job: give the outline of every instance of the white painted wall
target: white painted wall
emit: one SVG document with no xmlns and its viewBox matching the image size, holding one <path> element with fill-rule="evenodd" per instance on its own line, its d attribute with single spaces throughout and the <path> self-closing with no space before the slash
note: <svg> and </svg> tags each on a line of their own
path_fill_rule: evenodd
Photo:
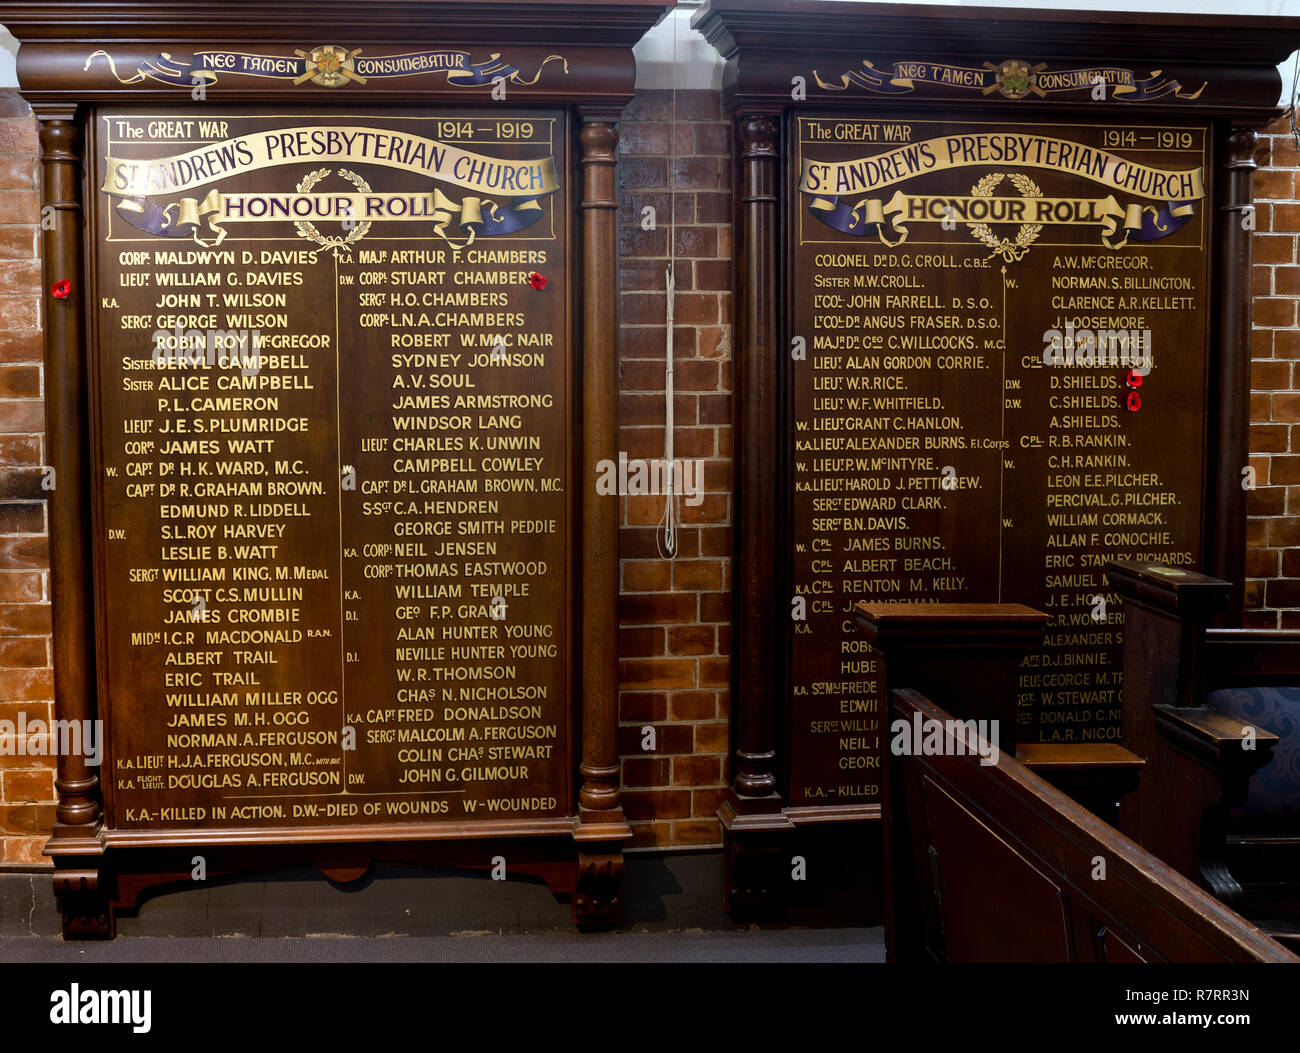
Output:
<svg viewBox="0 0 1300 1053">
<path fill-rule="evenodd" d="M 677 9 L 646 35 L 634 49 L 638 67 L 637 84 L 638 88 L 686 89 L 715 88 L 720 85 L 722 61 L 704 39 L 689 27 L 690 17 L 700 5 L 700 0 L 680 0 Z M 1300 16 L 1300 0 L 1116 0 L 1078 0 L 1072 7 L 1081 10 L 1126 10 L 1194 14 L 1280 15 Z M 0 87 L 16 87 L 15 64 L 17 41 L 0 25 Z M 966 6 L 1041 7 L 1041 0 L 982 0 Z M 1294 56 L 1281 66 L 1284 84 L 1281 103 L 1288 102 L 1295 70 Z M 962 0 L 926 0 L 930 3 L 963 6 Z"/>
<path fill-rule="evenodd" d="M 16 87 L 15 59 L 18 43 L 5 27 L 0 26 L 0 87 Z"/>
</svg>

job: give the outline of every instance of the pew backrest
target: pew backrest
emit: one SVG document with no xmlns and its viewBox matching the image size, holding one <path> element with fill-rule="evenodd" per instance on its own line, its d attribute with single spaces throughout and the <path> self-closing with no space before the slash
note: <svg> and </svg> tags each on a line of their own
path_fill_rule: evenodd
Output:
<svg viewBox="0 0 1300 1053">
<path fill-rule="evenodd" d="M 1298 958 L 1239 915 L 1004 753 L 994 754 L 975 732 L 913 690 L 890 691 L 885 742 L 886 769 L 884 813 L 889 957 L 894 961 L 1006 962 L 1189 962 L 1246 961 L 1300 962 Z"/>
</svg>

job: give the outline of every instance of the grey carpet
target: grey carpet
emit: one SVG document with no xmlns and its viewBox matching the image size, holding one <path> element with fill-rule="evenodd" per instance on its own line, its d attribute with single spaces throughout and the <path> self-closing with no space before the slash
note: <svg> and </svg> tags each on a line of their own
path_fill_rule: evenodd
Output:
<svg viewBox="0 0 1300 1053">
<path fill-rule="evenodd" d="M 436 937 L 352 937 L 327 935 L 279 938 L 125 938 L 103 943 L 70 943 L 48 938 L 0 939 L 0 962 L 40 963 L 181 962 L 236 962 L 313 963 L 346 962 L 566 963 L 736 963 L 757 961 L 767 963 L 855 963 L 884 961 L 883 929 L 877 928 L 848 929 L 791 929 L 756 931 L 503 935 L 476 933 Z"/>
</svg>

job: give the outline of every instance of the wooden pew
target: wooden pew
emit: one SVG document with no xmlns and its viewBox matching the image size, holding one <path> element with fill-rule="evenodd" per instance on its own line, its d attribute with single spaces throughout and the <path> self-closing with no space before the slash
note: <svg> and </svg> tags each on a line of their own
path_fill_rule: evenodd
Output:
<svg viewBox="0 0 1300 1053">
<path fill-rule="evenodd" d="M 1106 573 L 1124 604 L 1124 745 L 1142 754 L 1148 763 L 1137 790 L 1124 800 L 1118 825 L 1127 835 L 1293 946 L 1300 946 L 1300 711 L 1294 699 L 1300 686 L 1300 633 L 1209 628 L 1230 595 L 1230 583 L 1192 572 L 1139 563 L 1111 563 Z M 1268 692 L 1290 701 L 1290 712 L 1269 710 Z"/>
<path fill-rule="evenodd" d="M 889 960 L 899 962 L 1300 962 L 1280 944 L 1002 751 L 992 765 L 987 743 L 915 690 L 897 689 L 888 693 L 886 743 L 902 742 L 904 728 L 928 730 L 937 721 L 942 752 L 932 756 L 917 749 L 885 749 L 884 809 Z M 912 897 L 894 895 L 903 890 L 916 890 Z"/>
<path fill-rule="evenodd" d="M 1017 692 L 1021 661 L 1042 646 L 1049 615 L 1020 604 L 940 604 L 861 601 L 855 608 L 855 624 L 884 660 L 886 689 L 904 686 L 918 691 L 958 717 L 997 720 L 1000 747 L 1109 823 L 1116 823 L 1118 801 L 1137 785 L 1143 759 L 1116 743 L 1037 744 L 1019 742 Z"/>
</svg>

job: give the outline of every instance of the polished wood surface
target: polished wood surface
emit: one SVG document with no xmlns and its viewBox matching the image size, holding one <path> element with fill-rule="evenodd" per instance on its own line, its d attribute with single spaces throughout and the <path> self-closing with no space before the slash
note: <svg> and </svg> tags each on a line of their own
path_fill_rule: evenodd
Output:
<svg viewBox="0 0 1300 1053">
<path fill-rule="evenodd" d="M 582 180 L 583 313 L 582 407 L 584 416 L 580 482 L 584 556 L 578 561 L 581 584 L 581 623 L 584 628 L 581 665 L 582 777 L 574 836 L 579 845 L 579 867 L 572 912 L 576 923 L 606 923 L 621 919 L 622 846 L 633 837 L 619 803 L 619 760 L 617 750 L 618 645 L 617 608 L 619 574 L 617 544 L 619 507 L 615 497 L 597 495 L 590 481 L 598 476 L 601 464 L 617 462 L 617 287 L 611 262 L 617 257 L 617 108 L 593 106 L 580 110 L 583 124 L 579 137 Z"/>
<path fill-rule="evenodd" d="M 737 511 L 735 531 L 734 635 L 738 642 L 732 662 L 735 695 L 748 701 L 737 716 L 734 787 L 737 799 L 777 797 L 772 721 L 776 712 L 777 692 L 773 676 L 777 644 L 770 611 L 780 602 L 776 578 L 766 556 L 775 546 L 777 523 L 771 512 L 778 500 L 775 474 L 770 470 L 780 452 L 777 437 L 766 416 L 776 396 L 779 352 L 776 313 L 778 290 L 775 271 L 767 265 L 777 246 L 778 174 L 777 125 L 770 114 L 754 113 L 741 120 L 738 127 L 739 189 L 739 266 L 744 272 L 737 299 L 737 391 L 734 427 L 737 438 L 734 483 Z"/>
<path fill-rule="evenodd" d="M 1300 962 L 1282 946 L 1158 859 L 1053 788 L 1006 753 L 987 766 L 962 726 L 952 724 L 950 715 L 915 691 L 890 692 L 890 720 L 936 722 L 945 729 L 942 755 L 894 755 L 888 765 L 892 807 L 884 816 L 894 886 L 917 889 L 916 901 L 903 907 L 889 935 L 888 958 L 896 962 Z"/>
<path fill-rule="evenodd" d="M 583 637 L 582 675 L 584 751 L 580 771 L 584 781 L 579 797 L 582 808 L 618 824 L 623 820 L 618 808 L 618 761 L 615 739 L 617 719 L 617 537 L 618 511 L 615 499 L 598 496 L 587 482 L 598 477 L 601 463 L 617 461 L 616 380 L 617 289 L 608 262 L 616 256 L 616 156 L 618 136 L 616 125 L 602 115 L 587 115 L 579 135 L 583 181 L 581 206 L 583 230 L 583 348 L 582 389 L 583 423 L 582 470 L 579 480 L 582 506 L 582 536 L 586 550 L 580 564 Z"/>
<path fill-rule="evenodd" d="M 738 205 L 735 218 L 737 331 L 736 467 L 737 609 L 733 661 L 733 773 L 763 781 L 769 765 L 782 810 L 791 820 L 839 813 L 850 823 L 872 816 L 872 779 L 841 777 L 839 757 L 813 729 L 829 726 L 837 699 L 884 702 L 868 657 L 850 654 L 855 600 L 893 598 L 863 583 L 886 572 L 842 567 L 839 549 L 809 549 L 815 517 L 837 514 L 819 487 L 797 492 L 800 441 L 817 437 L 815 416 L 799 410 L 840 397 L 834 369 L 813 374 L 814 296 L 834 299 L 834 282 L 813 286 L 813 276 L 862 274 L 912 247 L 874 238 L 837 239 L 806 219 L 801 166 L 886 154 L 898 144 L 925 141 L 925 127 L 957 138 L 993 126 L 1020 135 L 1043 129 L 1114 151 L 1125 129 L 1142 136 L 1159 127 L 1191 131 L 1194 141 L 1170 168 L 1203 167 L 1207 191 L 1175 263 L 1167 241 L 1150 251 L 1154 274 L 1191 283 L 1197 301 L 1195 325 L 1184 312 L 1160 316 L 1155 354 L 1194 355 L 1175 376 L 1157 370 L 1142 394 L 1142 414 L 1118 413 L 1130 441 L 1115 464 L 1155 473 L 1177 498 L 1158 507 L 1168 561 L 1239 581 L 1246 498 L 1240 487 L 1248 384 L 1250 287 L 1249 238 L 1242 225 L 1251 197 L 1250 136 L 1279 114 L 1277 65 L 1297 46 L 1295 23 L 1285 19 L 799 2 L 776 0 L 709 0 L 692 23 L 725 57 L 724 94 L 737 128 L 737 196 L 752 192 L 753 159 L 742 160 L 756 117 L 774 124 L 783 177 L 775 209 L 778 238 L 754 238 L 756 205 Z M 1067 562 L 1059 539 L 1027 538 L 1045 527 L 1045 497 L 1011 475 L 1010 512 L 981 489 L 970 499 L 991 509 L 997 524 L 942 508 L 900 528 L 886 502 L 909 491 L 823 488 L 826 495 L 863 495 L 864 523 L 854 526 L 845 508 L 835 538 L 862 542 L 863 563 L 895 553 L 871 546 L 892 534 L 976 553 L 926 600 L 1015 600 L 1053 613 L 1052 639 L 1093 639 L 1106 660 L 1024 668 L 1018 692 L 990 691 L 1019 740 L 1091 745 L 1119 741 L 1122 616 L 1105 587 L 1100 563 Z M 1016 92 L 982 79 L 984 91 L 930 74 L 936 69 L 993 70 L 1010 55 L 1050 72 L 1119 66 L 1137 83 L 1159 75 L 1169 81 L 1161 90 L 1093 97 L 1081 88 Z M 1043 408 L 1025 401 L 1025 386 L 980 399 L 921 371 L 904 379 L 908 395 L 934 395 L 970 436 L 1019 395 L 1009 427 Z M 907 272 L 918 295 L 971 295 L 970 283 L 918 266 Z M 815 269 L 823 244 L 800 247 L 809 221 L 832 249 L 860 253 L 864 262 Z M 918 176 L 928 193 L 966 194 L 980 173 L 967 180 Z M 1043 428 L 1025 427 L 1026 445 L 1000 454 L 1010 461 L 1038 464 L 1034 443 Z M 774 465 L 784 481 L 779 499 L 758 510 L 747 495 L 768 495 Z M 1095 559 L 1115 558 L 1124 541 L 1100 541 L 1079 549 Z M 775 596 L 745 570 L 773 566 L 781 584 Z M 1037 334 L 1044 326 L 1021 311 L 1004 331 Z M 1045 280 L 1047 264 L 1006 274 L 1020 285 Z M 999 569 L 991 536 L 1000 530 L 1016 537 Z M 801 595 L 816 606 L 802 629 L 789 607 Z M 774 363 L 752 359 L 753 333 L 761 330 Z M 845 212 L 870 205 L 850 186 L 840 202 Z M 1068 513 L 1052 529 L 1099 527 Z M 800 131 L 810 122 L 832 130 L 824 141 Z M 808 359 L 791 355 L 795 337 L 808 340 Z M 921 236 L 912 239 L 949 250 L 941 234 Z M 1073 197 L 1062 179 L 1041 192 Z M 917 589 L 900 570 L 899 599 Z M 1223 620 L 1240 618 L 1239 589 Z M 786 834 L 775 818 L 764 821 L 774 839 Z M 862 476 L 846 456 L 841 476 Z M 735 801 L 720 812 L 727 828 Z M 896 439 L 896 424 L 879 433 Z"/>
<path fill-rule="evenodd" d="M 1154 707 L 1156 722 L 1165 738 L 1171 741 L 1180 741 L 1190 753 L 1202 752 L 1216 758 L 1225 750 L 1255 749 L 1261 753 L 1259 767 L 1268 761 L 1270 753 L 1279 740 L 1275 734 L 1259 728 L 1255 729 L 1253 742 L 1247 747 L 1243 738 L 1243 724 L 1241 720 L 1212 709 L 1158 705 Z"/>
<path fill-rule="evenodd" d="M 1139 786 L 1121 802 L 1118 828 L 1185 875 L 1200 875 L 1201 816 L 1210 808 L 1219 807 L 1223 792 L 1219 772 L 1198 764 L 1189 764 L 1165 742 L 1157 723 L 1155 706 L 1163 706 L 1176 711 L 1197 711 L 1204 697 L 1204 665 L 1195 642 L 1228 599 L 1228 583 L 1160 565 L 1129 563 L 1109 565 L 1106 574 L 1125 605 L 1124 659 L 1125 687 L 1123 745 L 1147 761 Z M 1177 813 L 1169 811 L 1176 800 Z"/>
<path fill-rule="evenodd" d="M 1145 760 L 1116 743 L 1086 743 L 1052 744 L 1020 743 L 1016 751 L 1016 760 L 1111 825 L 1117 823 L 1119 802 L 1138 785 Z"/>
<path fill-rule="evenodd" d="M 371 58 L 406 55 L 425 45 L 469 48 L 471 62 L 495 56 L 523 72 L 508 84 L 511 100 L 556 104 L 627 102 L 634 89 L 635 69 L 630 50 L 668 6 L 636 0 L 579 0 L 569 3 L 529 3 L 518 0 L 377 0 L 282 0 L 252 4 L 200 2 L 46 3 L 0 1 L 0 21 L 22 44 L 18 73 L 20 86 L 29 99 L 77 103 L 120 101 L 125 94 L 145 102 L 175 99 L 176 89 L 149 79 L 125 87 L 102 58 L 87 66 L 88 56 L 102 47 L 112 56 L 123 79 L 164 52 L 181 61 L 199 49 L 230 47 L 291 60 L 298 50 L 319 45 L 323 26 L 332 41 Z M 207 98 L 290 101 L 379 99 L 466 102 L 466 87 L 434 75 L 377 78 L 340 89 L 259 77 L 217 76 Z M 533 83 L 527 83 L 557 49 L 567 65 L 551 61 Z"/>
<path fill-rule="evenodd" d="M 1300 830 L 1287 829 L 1285 820 L 1264 831 L 1242 829 L 1231 813 L 1246 802 L 1253 776 L 1270 762 L 1280 742 L 1278 735 L 1206 704 L 1211 691 L 1257 687 L 1293 687 L 1300 683 L 1300 635 L 1282 632 L 1208 628 L 1231 589 L 1228 582 L 1197 574 L 1171 574 L 1168 568 L 1127 564 L 1108 567 L 1108 574 L 1125 603 L 1128 632 L 1125 648 L 1125 742 L 1148 760 L 1137 789 L 1122 801 L 1118 825 L 1125 833 L 1218 897 L 1295 942 L 1300 931 L 1300 884 L 1294 877 L 1300 853 Z"/>
<path fill-rule="evenodd" d="M 1049 616 L 1019 604 L 958 604 L 860 603 L 855 610 L 855 625 L 881 658 L 882 697 L 888 700 L 896 690 L 914 690 L 934 699 L 960 720 L 984 721 L 985 734 L 996 734 L 999 751 L 1016 752 L 1016 674 L 1022 658 L 1041 644 Z M 885 870 L 883 884 L 887 944 L 893 942 L 899 924 L 905 929 L 920 910 L 920 889 L 889 861 L 907 858 L 910 852 L 908 824 L 888 822 L 907 802 L 890 776 L 896 756 L 893 738 L 899 727 L 887 715 L 882 724 L 878 767 L 874 775 L 880 782 L 881 816 L 886 819 L 883 835 Z"/>
<path fill-rule="evenodd" d="M 1026 743 L 1017 747 L 1016 758 L 1029 769 L 1039 773 L 1052 772 L 1067 772 L 1080 769 L 1114 769 L 1124 771 L 1140 771 L 1144 760 L 1116 743 L 1077 744 L 1060 744 Z"/>
<path fill-rule="evenodd" d="M 1067 66 L 1083 58 L 1151 64 L 1169 77 L 1199 84 L 1211 72 L 1213 77 L 1198 102 L 1198 109 L 1260 128 L 1277 110 L 1279 79 L 1275 68 L 1294 50 L 1295 22 L 1284 17 L 1014 7 L 847 3 L 830 0 L 709 0 L 691 22 L 730 62 L 723 84 L 740 98 L 787 104 L 793 75 L 808 77 L 811 101 L 839 98 L 852 105 L 860 101 L 814 90 L 811 71 L 847 59 L 836 75 L 858 64 L 866 50 L 885 59 L 954 60 L 973 53 L 995 62 L 1013 54 L 1031 62 L 1047 56 Z M 1072 101 L 1049 98 L 1015 99 L 1015 106 L 1050 113 L 1073 109 Z M 943 89 L 919 84 L 905 105 L 943 103 L 953 96 Z M 1181 101 L 1168 97 L 1152 103 L 1152 109 L 1178 110 Z"/>
<path fill-rule="evenodd" d="M 998 724 L 1001 748 L 1014 753 L 1019 742 L 1019 724 L 1017 680 L 1022 659 L 1041 646 L 1050 615 L 1020 604 L 864 603 L 857 604 L 854 617 L 859 631 L 884 658 L 884 691 L 908 687 L 926 694 L 960 718 L 991 720 Z"/>
<path fill-rule="evenodd" d="M 22 42 L 19 84 L 43 121 L 44 197 L 62 220 L 44 236 L 47 282 L 70 278 L 72 296 L 49 301 L 46 335 L 47 415 L 58 488 L 51 499 L 57 716 L 67 719 L 107 718 L 114 749 L 103 772 L 114 779 L 125 757 L 152 759 L 151 725 L 133 712 L 123 673 L 129 653 L 106 641 L 121 628 L 123 560 L 111 558 L 106 526 L 131 539 L 138 524 L 107 523 L 120 510 L 109 482 L 103 507 L 90 508 L 106 458 L 96 426 L 120 421 L 120 390 L 104 388 L 89 360 L 111 352 L 112 307 L 146 282 L 116 281 L 117 258 L 97 241 L 108 204 L 98 199 L 105 154 L 163 158 L 167 149 L 99 142 L 106 114 L 153 112 L 184 128 L 183 120 L 246 121 L 264 113 L 326 125 L 401 124 L 403 103 L 418 102 L 425 120 L 461 118 L 455 135 L 470 135 L 471 110 L 514 122 L 505 137 L 522 142 L 544 125 L 558 134 L 551 142 L 558 176 L 552 268 L 542 266 L 530 300 L 533 327 L 553 337 L 552 370 L 566 388 L 552 420 L 558 498 L 557 590 L 538 596 L 566 629 L 555 639 L 562 675 L 546 694 L 555 700 L 559 743 L 530 800 L 555 802 L 526 816 L 401 822 L 348 810 L 298 812 L 233 828 L 208 821 L 204 808 L 119 807 L 108 787 L 106 817 L 96 772 L 73 758 L 59 762 L 59 829 L 50 843 L 68 936 L 112 936 L 113 914 L 170 873 L 185 873 L 192 849 L 229 850 L 234 869 L 256 870 L 270 860 L 316 861 L 333 875 L 363 874 L 369 859 L 400 855 L 480 866 L 480 852 L 498 842 L 523 869 L 542 867 L 557 892 L 573 895 L 575 921 L 605 923 L 619 916 L 623 844 L 631 835 L 619 805 L 616 730 L 617 498 L 595 493 L 595 467 L 616 457 L 616 174 L 619 113 L 635 88 L 632 48 L 665 7 L 627 0 L 555 4 L 386 2 L 362 5 L 323 0 L 236 6 L 204 3 L 0 4 L 0 20 Z M 328 77 L 311 53 L 324 25 L 366 74 Z M 234 59 L 209 65 L 200 94 L 183 73 L 209 53 L 250 55 L 263 65 L 242 70 Z M 289 659 L 276 674 L 320 679 L 333 664 L 322 652 L 305 665 Z M 326 317 L 313 272 L 291 307 Z M 338 385 L 340 402 L 363 397 L 372 376 L 361 369 L 351 385 Z M 378 640 L 385 619 L 366 617 L 348 630 Z M 422 49 L 445 55 L 442 64 L 392 61 Z M 312 416 L 317 431 L 331 419 L 333 401 Z M 122 795 L 156 785 L 126 777 Z M 273 189 L 250 176 L 234 190 Z M 315 618 L 330 614 L 327 598 L 310 606 Z M 301 552 L 280 562 L 313 565 Z"/>
<path fill-rule="evenodd" d="M 571 814 L 576 745 L 558 730 L 573 722 L 574 648 L 612 622 L 612 601 L 574 621 L 569 615 L 577 528 L 569 455 L 574 443 L 570 196 L 561 191 L 541 198 L 535 223 L 480 250 L 434 233 L 432 223 L 369 221 L 354 245 L 335 255 L 287 220 L 243 227 L 229 219 L 217 246 L 160 247 L 103 192 L 95 198 L 94 281 L 104 292 L 92 324 L 97 562 L 102 596 L 100 698 L 109 733 L 104 802 L 109 828 L 394 825 L 407 821 L 497 819 Z M 96 113 L 91 167 L 143 164 L 177 150 L 148 129 L 218 136 L 210 152 L 290 141 L 340 143 L 345 135 L 420 142 L 473 133 L 463 147 L 512 163 L 571 169 L 569 123 L 564 110 L 463 108 L 427 115 L 396 108 L 360 118 L 302 106 L 293 121 L 210 105 L 197 123 L 190 107 L 171 106 L 140 116 L 107 106 Z M 267 345 L 249 374 L 220 366 L 156 368 L 141 346 L 210 328 L 260 335 Z M 322 156 L 291 169 L 269 165 L 219 182 L 220 194 L 247 189 L 249 203 L 308 184 L 354 189 Z M 418 200 L 429 178 L 384 167 L 373 156 L 348 171 L 394 201 Z M 586 580 L 614 581 L 597 556 L 613 552 L 612 531 L 590 531 Z M 518 327 L 499 367 L 480 316 Z M 530 260 L 550 277 L 545 291 L 530 288 L 525 265 L 504 272 L 494 258 Z M 612 698 L 617 687 L 586 662 L 594 697 Z M 493 745 L 504 721 L 528 742 Z M 546 335 L 550 349 L 527 353 L 529 332 Z M 609 343 L 593 347 L 588 362 L 613 362 Z M 533 706 L 454 705 L 475 701 L 535 701 Z M 536 449 L 541 483 L 518 451 Z M 460 310 L 466 301 L 502 311 Z M 453 412 L 476 405 L 503 412 Z M 141 321 L 159 331 L 142 339 Z"/>
<path fill-rule="evenodd" d="M 63 673 L 55 682 L 56 713 L 64 719 L 82 721 L 96 717 L 93 680 L 94 639 L 90 579 L 90 461 L 87 439 L 89 421 L 83 315 L 91 299 L 82 281 L 82 248 L 86 224 L 81 196 L 80 170 L 84 136 L 72 113 L 44 106 L 41 115 L 42 208 L 51 210 L 55 221 L 42 233 L 46 438 L 48 461 L 55 474 L 48 498 L 54 667 Z M 93 834 L 100 815 L 98 773 L 90 769 L 84 756 L 61 754 L 56 788 L 59 794 L 54 840 L 77 840 Z M 72 282 L 72 294 L 60 300 L 47 293 L 60 281 Z"/>
<path fill-rule="evenodd" d="M 55 474 L 48 500 L 55 718 L 85 724 L 98 718 L 94 681 L 95 653 L 90 498 L 89 406 L 86 377 L 85 314 L 93 300 L 82 279 L 86 222 L 80 191 L 84 132 L 72 105 L 49 104 L 35 107 L 41 123 L 41 208 L 51 210 L 56 221 L 42 232 L 42 290 L 44 302 L 44 362 L 47 460 Z M 70 936 L 96 936 L 111 928 L 111 913 L 104 900 L 99 869 L 91 859 L 102 851 L 98 838 L 103 813 L 99 769 L 90 767 L 84 753 L 61 752 L 54 787 L 58 798 L 54 830 L 46 850 L 55 860 L 54 887 L 62 908 L 64 933 Z M 48 294 L 60 280 L 72 282 L 71 294 L 62 300 Z"/>
<path fill-rule="evenodd" d="M 773 613 L 784 605 L 781 579 L 771 560 L 782 525 L 772 511 L 780 502 L 775 464 L 782 448 L 770 417 L 779 384 L 778 278 L 770 264 L 779 243 L 779 115 L 763 108 L 736 113 L 735 286 L 736 393 L 733 399 L 734 462 L 733 591 L 732 698 L 742 701 L 732 707 L 732 784 L 717 813 L 725 834 L 724 907 L 736 915 L 755 909 L 781 911 L 787 843 L 794 826 L 784 811 L 778 776 L 786 760 L 777 748 L 778 726 L 786 704 L 779 677 L 780 637 Z"/>
<path fill-rule="evenodd" d="M 1205 682 L 1209 690 L 1246 683 L 1254 684 L 1293 685 L 1300 683 L 1300 649 L 1296 646 L 1297 634 L 1288 630 L 1214 629 L 1207 630 L 1205 637 Z"/>
<path fill-rule="evenodd" d="M 1213 448 L 1209 460 L 1215 476 L 1209 483 L 1212 496 L 1205 507 L 1207 550 L 1202 566 L 1206 573 L 1234 583 L 1222 624 L 1239 625 L 1245 606 L 1246 500 L 1242 474 L 1249 457 L 1250 356 L 1244 353 L 1219 353 L 1213 387 L 1217 397 L 1208 400 Z M 1219 348 L 1250 348 L 1254 291 L 1250 283 L 1252 254 L 1254 151 L 1257 135 L 1252 127 L 1233 127 L 1223 140 L 1217 174 L 1220 230 L 1217 291 Z"/>
</svg>

